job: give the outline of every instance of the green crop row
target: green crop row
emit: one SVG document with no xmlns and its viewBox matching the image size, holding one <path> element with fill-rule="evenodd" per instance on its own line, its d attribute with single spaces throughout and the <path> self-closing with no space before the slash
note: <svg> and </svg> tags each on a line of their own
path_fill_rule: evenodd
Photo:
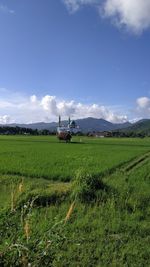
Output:
<svg viewBox="0 0 150 267">
<path fill-rule="evenodd" d="M 73 139 L 74 142 L 69 144 L 61 143 L 54 137 L 32 137 L 24 136 L 26 137 L 8 136 L 0 136 L 0 173 L 4 174 L 29 176 L 30 177 L 41 177 L 52 180 L 70 181 L 78 170 L 82 168 L 92 174 L 99 175 L 108 172 L 113 169 L 122 164 L 129 161 L 134 158 L 149 151 L 150 151 L 150 139 L 116 139 L 112 138 L 100 139 L 78 137 Z"/>
</svg>

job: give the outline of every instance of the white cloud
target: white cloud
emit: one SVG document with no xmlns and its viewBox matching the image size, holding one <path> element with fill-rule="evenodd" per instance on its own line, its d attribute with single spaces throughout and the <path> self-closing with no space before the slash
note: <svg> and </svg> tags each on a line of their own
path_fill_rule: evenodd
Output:
<svg viewBox="0 0 150 267">
<path fill-rule="evenodd" d="M 14 104 L 6 100 L 0 100 L 0 108 L 2 109 L 7 108 L 14 107 Z"/>
<path fill-rule="evenodd" d="M 81 7 L 86 5 L 90 5 L 97 8 L 99 11 L 100 15 L 104 18 L 110 18 L 117 27 L 125 28 L 129 31 L 134 33 L 135 34 L 139 34 L 150 27 L 150 0 L 96 0 L 63 0 L 64 3 L 70 12 L 73 13 L 77 11 Z"/>
<path fill-rule="evenodd" d="M 131 109 L 119 106 L 106 106 L 99 104 L 94 103 L 88 104 L 83 103 L 72 100 L 69 101 L 64 99 L 60 99 L 55 96 L 50 95 L 46 95 L 41 97 L 35 95 L 27 96 L 17 93 L 12 93 L 7 91 L 6 89 L 6 93 L 0 93 L 0 123 L 21 123 L 46 122 L 58 121 L 58 115 L 62 115 L 62 119 L 67 119 L 70 115 L 72 119 L 87 118 L 87 117 L 102 118 L 111 122 L 116 123 L 121 123 L 125 122 L 129 120 L 133 122 L 143 118 L 150 118 L 150 98 L 145 96 L 140 97 L 136 99 L 136 107 Z"/>
<path fill-rule="evenodd" d="M 10 94 L 8 99 L 7 93 L 5 98 L 1 99 L 0 103 L 1 111 L 1 121 L 5 122 L 7 118 L 3 116 L 6 114 L 10 115 L 9 122 L 27 123 L 31 122 L 35 122 L 46 121 L 44 122 L 53 121 L 57 121 L 59 113 L 65 120 L 70 116 L 75 119 L 80 118 L 92 117 L 105 119 L 115 123 L 118 123 L 127 121 L 127 116 L 121 115 L 116 112 L 111 108 L 97 104 L 90 104 L 88 105 L 83 103 L 79 103 L 72 100 L 72 101 L 61 100 L 54 96 L 48 95 L 38 98 L 35 94 L 29 97 L 25 97 L 19 96 L 16 100 L 16 94 Z"/>
<path fill-rule="evenodd" d="M 58 102 L 57 105 L 57 113 L 62 114 L 65 116 L 74 115 L 76 114 L 77 106 L 77 104 L 73 101 L 63 101 L 65 100 Z"/>
<path fill-rule="evenodd" d="M 5 124 L 9 123 L 11 119 L 9 115 L 2 115 L 4 116 L 0 116 L 0 124 Z"/>
<path fill-rule="evenodd" d="M 113 18 L 117 26 L 124 26 L 129 30 L 137 34 L 150 27 L 150 0 L 106 0 L 103 6 L 103 11 L 105 16 L 108 17 Z"/>
<path fill-rule="evenodd" d="M 41 105 L 46 112 L 47 110 L 50 114 L 58 116 L 56 115 L 58 115 L 57 111 L 57 108 L 56 97 L 54 96 L 47 95 L 45 96 L 41 99 Z"/>
<path fill-rule="evenodd" d="M 3 13 L 8 14 L 6 13 L 13 14 L 16 12 L 13 10 L 8 8 L 6 5 L 0 4 L 0 11 Z"/>
<path fill-rule="evenodd" d="M 137 102 L 136 100 L 139 109 L 150 109 L 150 98 L 146 97 L 141 97 L 137 99 Z"/>
<path fill-rule="evenodd" d="M 32 95 L 30 98 L 31 103 L 35 104 L 36 102 L 37 104 L 37 99 L 36 95 Z"/>
<path fill-rule="evenodd" d="M 146 97 L 141 97 L 137 99 L 136 102 L 137 106 L 136 107 L 136 115 L 138 115 L 138 117 L 143 118 L 150 118 L 150 98 Z"/>
<path fill-rule="evenodd" d="M 139 122 L 137 121 L 144 119 L 141 117 L 136 117 L 133 119 L 129 120 L 130 123 L 134 123 Z"/>
<path fill-rule="evenodd" d="M 93 5 L 94 3 L 94 5 L 100 2 L 99 0 L 63 0 L 64 3 L 69 11 L 69 12 L 73 13 L 77 11 L 82 6 L 89 5 Z"/>
</svg>

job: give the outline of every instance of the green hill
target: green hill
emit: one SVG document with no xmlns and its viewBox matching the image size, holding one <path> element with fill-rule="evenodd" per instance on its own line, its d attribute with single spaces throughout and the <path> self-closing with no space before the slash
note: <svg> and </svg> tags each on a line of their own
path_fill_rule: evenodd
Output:
<svg viewBox="0 0 150 267">
<path fill-rule="evenodd" d="M 144 119 L 142 120 L 141 120 L 133 124 L 133 125 L 123 129 L 117 131 L 121 132 L 120 133 L 137 135 L 150 136 L 150 119 Z"/>
</svg>

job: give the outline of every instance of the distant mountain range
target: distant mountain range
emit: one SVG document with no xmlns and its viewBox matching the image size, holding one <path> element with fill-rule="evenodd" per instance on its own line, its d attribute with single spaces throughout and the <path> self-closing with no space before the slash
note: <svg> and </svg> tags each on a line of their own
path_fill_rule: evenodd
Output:
<svg viewBox="0 0 150 267">
<path fill-rule="evenodd" d="M 150 136 L 150 119 L 145 119 L 135 122 L 137 123 L 133 123 L 127 122 L 118 124 L 114 123 L 112 123 L 103 119 L 99 119 L 90 117 L 87 118 L 74 120 L 79 127 L 81 131 L 81 132 L 86 133 L 96 131 L 94 132 L 107 131 L 116 131 L 127 134 L 127 135 L 131 133 L 131 132 L 136 134 L 142 134 Z M 38 122 L 40 123 L 20 124 L 14 124 L 0 125 L 2 127 L 7 126 L 12 127 L 16 127 L 16 126 L 24 128 L 29 128 L 35 130 L 35 129 L 42 130 L 46 129 L 50 131 L 56 131 L 57 125 L 58 127 L 58 122 L 44 123 L 46 122 Z M 68 122 L 69 121 L 62 121 L 62 124 L 66 126 Z"/>
<path fill-rule="evenodd" d="M 139 121 L 138 121 L 135 123 L 126 128 L 119 130 L 122 132 L 128 133 L 133 132 L 136 134 L 141 134 L 150 135 L 150 119 L 143 119 Z"/>
<path fill-rule="evenodd" d="M 132 124 L 128 122 L 124 123 L 116 124 L 110 122 L 103 119 L 100 119 L 89 117 L 88 118 L 80 119 L 75 120 L 76 124 L 78 125 L 80 129 L 83 133 L 97 131 L 110 131 L 118 129 L 123 129 L 131 126 Z M 45 129 L 49 130 L 54 131 L 58 125 L 58 123 L 57 122 L 53 122 L 49 123 L 39 122 L 40 123 L 22 124 L 7 124 L 7 126 L 14 127 L 18 126 L 19 127 L 29 128 L 34 129 L 42 130 Z M 68 122 L 66 121 L 62 121 L 63 126 L 64 125 L 67 125 Z M 4 126 L 5 125 L 0 125 L 0 126 Z"/>
</svg>

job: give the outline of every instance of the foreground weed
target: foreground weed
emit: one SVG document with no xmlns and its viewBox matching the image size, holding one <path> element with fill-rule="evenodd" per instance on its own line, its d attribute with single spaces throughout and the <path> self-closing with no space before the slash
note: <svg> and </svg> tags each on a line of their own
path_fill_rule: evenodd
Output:
<svg viewBox="0 0 150 267">
<path fill-rule="evenodd" d="M 65 223 L 69 220 L 73 212 L 73 211 L 75 204 L 75 200 L 70 206 L 70 207 L 66 215 L 65 219 Z"/>
<path fill-rule="evenodd" d="M 11 196 L 11 212 L 12 212 L 16 209 L 14 208 L 15 206 L 15 194 L 13 186 L 12 185 Z"/>
<path fill-rule="evenodd" d="M 18 188 L 18 192 L 21 193 L 24 191 L 24 182 L 23 177 L 21 182 L 22 183 L 20 183 Z"/>
<path fill-rule="evenodd" d="M 25 222 L 24 229 L 24 231 L 27 242 L 28 243 L 30 236 L 30 225 L 29 220 L 28 218 Z"/>
<path fill-rule="evenodd" d="M 14 184 L 16 183 L 12 183 L 11 190 L 11 212 L 15 211 L 17 202 L 17 200 L 20 196 L 24 190 L 24 186 L 23 177 L 22 180 L 19 184 L 19 185 Z"/>
</svg>

